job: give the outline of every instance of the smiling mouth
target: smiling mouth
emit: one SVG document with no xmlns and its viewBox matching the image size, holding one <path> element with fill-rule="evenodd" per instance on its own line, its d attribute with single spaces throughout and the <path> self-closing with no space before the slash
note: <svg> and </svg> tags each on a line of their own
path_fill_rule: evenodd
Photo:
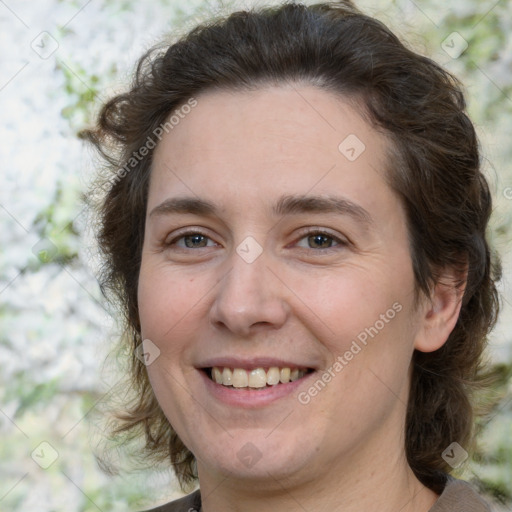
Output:
<svg viewBox="0 0 512 512">
<path fill-rule="evenodd" d="M 259 389 L 277 386 L 283 384 L 296 381 L 313 372 L 314 370 L 310 368 L 271 367 L 267 368 L 259 367 L 249 370 L 240 368 L 218 367 L 204 368 L 204 370 L 211 380 L 220 385 L 237 389 Z"/>
</svg>

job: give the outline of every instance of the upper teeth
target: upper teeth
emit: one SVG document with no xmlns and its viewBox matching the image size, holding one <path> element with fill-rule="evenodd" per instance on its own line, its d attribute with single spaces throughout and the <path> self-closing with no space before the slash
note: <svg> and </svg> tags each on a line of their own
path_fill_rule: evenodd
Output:
<svg viewBox="0 0 512 512">
<path fill-rule="evenodd" d="M 244 369 L 236 368 L 228 368 L 212 367 L 212 378 L 216 383 L 237 388 L 249 387 L 252 388 L 262 388 L 268 385 L 276 385 L 280 383 L 286 383 L 297 380 L 306 374 L 306 370 L 296 368 L 292 369 L 288 367 L 283 368 L 271 367 L 267 370 L 261 367 L 248 371 Z"/>
</svg>

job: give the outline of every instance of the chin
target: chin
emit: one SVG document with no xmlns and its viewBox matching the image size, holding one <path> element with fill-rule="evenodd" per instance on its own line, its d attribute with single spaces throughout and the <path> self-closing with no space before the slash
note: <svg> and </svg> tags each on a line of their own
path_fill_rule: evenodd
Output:
<svg viewBox="0 0 512 512">
<path fill-rule="evenodd" d="M 217 441 L 212 441 L 204 451 L 200 449 L 195 452 L 198 456 L 198 469 L 203 465 L 205 470 L 243 481 L 250 481 L 253 485 L 259 483 L 268 485 L 269 480 L 276 484 L 275 480 L 288 479 L 302 474 L 315 465 L 314 459 L 317 452 L 312 443 L 297 442 L 290 443 L 290 433 L 284 432 L 276 434 L 274 440 L 264 439 L 268 431 L 263 434 L 257 431 L 252 434 L 248 431 L 241 435 L 225 436 L 224 443 Z"/>
</svg>

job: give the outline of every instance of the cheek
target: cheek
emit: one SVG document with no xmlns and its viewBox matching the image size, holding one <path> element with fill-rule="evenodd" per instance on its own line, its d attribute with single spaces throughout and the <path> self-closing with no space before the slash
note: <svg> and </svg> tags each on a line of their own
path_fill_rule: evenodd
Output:
<svg viewBox="0 0 512 512">
<path fill-rule="evenodd" d="M 308 327 L 321 345 L 328 350 L 330 364 L 338 364 L 331 369 L 336 376 L 333 388 L 344 397 L 347 393 L 358 398 L 359 406 L 364 401 L 372 403 L 371 397 L 381 391 L 386 395 L 386 388 L 379 379 L 392 389 L 401 389 L 411 358 L 414 335 L 410 321 L 411 309 L 410 305 L 413 276 L 404 265 L 401 272 L 394 266 L 373 260 L 372 265 L 350 265 L 329 277 L 310 276 L 306 279 L 296 279 L 296 283 L 301 283 L 296 292 L 306 306 L 302 305 L 303 319 L 308 316 L 312 319 Z"/>
<path fill-rule="evenodd" d="M 355 265 L 351 264 L 328 274 L 290 275 L 289 281 L 294 283 L 293 290 L 305 312 L 309 309 L 309 317 L 316 319 L 316 323 L 328 333 L 339 339 L 347 339 L 347 335 L 355 336 L 362 330 L 373 325 L 378 321 L 378 327 L 382 328 L 381 323 L 386 320 L 386 325 L 394 320 L 398 309 L 403 309 L 404 292 L 410 284 L 403 277 L 397 274 L 393 275 L 390 266 Z M 401 304 L 393 309 L 395 303 Z M 383 314 L 385 319 L 380 320 Z"/>
<path fill-rule="evenodd" d="M 205 294 L 193 277 L 188 278 L 172 272 L 162 266 L 152 266 L 143 262 L 139 276 L 138 301 L 142 335 L 143 339 L 148 338 L 158 345 L 164 353 L 173 352 L 180 348 L 180 341 L 186 333 L 187 327 L 194 324 L 193 319 L 201 310 L 201 299 Z"/>
<path fill-rule="evenodd" d="M 201 294 L 194 292 L 191 284 L 196 282 L 195 278 L 182 276 L 159 264 L 154 265 L 143 259 L 139 279 L 138 296 L 142 338 L 151 340 L 160 350 L 158 357 L 146 368 L 150 382 L 159 403 L 168 419 L 173 421 L 173 426 L 185 432 L 181 411 L 191 409 L 186 405 L 190 395 L 183 393 L 184 371 L 187 367 L 187 351 L 190 346 L 190 341 L 197 332 L 198 317 L 201 313 Z"/>
</svg>

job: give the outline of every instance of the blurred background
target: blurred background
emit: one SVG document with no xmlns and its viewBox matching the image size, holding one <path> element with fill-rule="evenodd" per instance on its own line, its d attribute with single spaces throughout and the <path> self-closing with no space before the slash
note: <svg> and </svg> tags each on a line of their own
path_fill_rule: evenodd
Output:
<svg viewBox="0 0 512 512">
<path fill-rule="evenodd" d="M 92 154 L 77 137 L 77 131 L 91 123 L 102 101 L 127 87 L 137 57 L 167 34 L 182 34 L 200 20 L 238 8 L 259 5 L 263 2 L 153 0 L 146 2 L 131 0 L 0 0 L 0 109 L 2 121 L 0 152 L 2 182 L 0 186 L 0 495 L 0 511 L 134 511 L 164 502 L 181 495 L 172 472 L 156 467 L 141 469 L 116 444 L 108 457 L 123 468 L 110 476 L 101 470 L 92 450 L 107 439 L 102 409 L 115 400 L 115 385 L 125 368 L 117 363 L 115 314 L 103 300 L 95 278 L 97 267 L 89 213 L 81 198 L 95 172 Z M 470 112 L 480 137 L 485 168 L 496 202 L 490 235 L 504 262 L 504 275 L 500 288 L 503 303 L 501 320 L 490 338 L 489 358 L 501 377 L 492 393 L 502 399 L 489 416 L 479 424 L 480 448 L 456 475 L 471 481 L 496 504 L 496 510 L 512 510 L 512 286 L 511 220 L 512 216 L 512 0 L 359 0 L 357 6 L 392 27 L 412 48 L 437 60 L 465 83 Z"/>
</svg>

